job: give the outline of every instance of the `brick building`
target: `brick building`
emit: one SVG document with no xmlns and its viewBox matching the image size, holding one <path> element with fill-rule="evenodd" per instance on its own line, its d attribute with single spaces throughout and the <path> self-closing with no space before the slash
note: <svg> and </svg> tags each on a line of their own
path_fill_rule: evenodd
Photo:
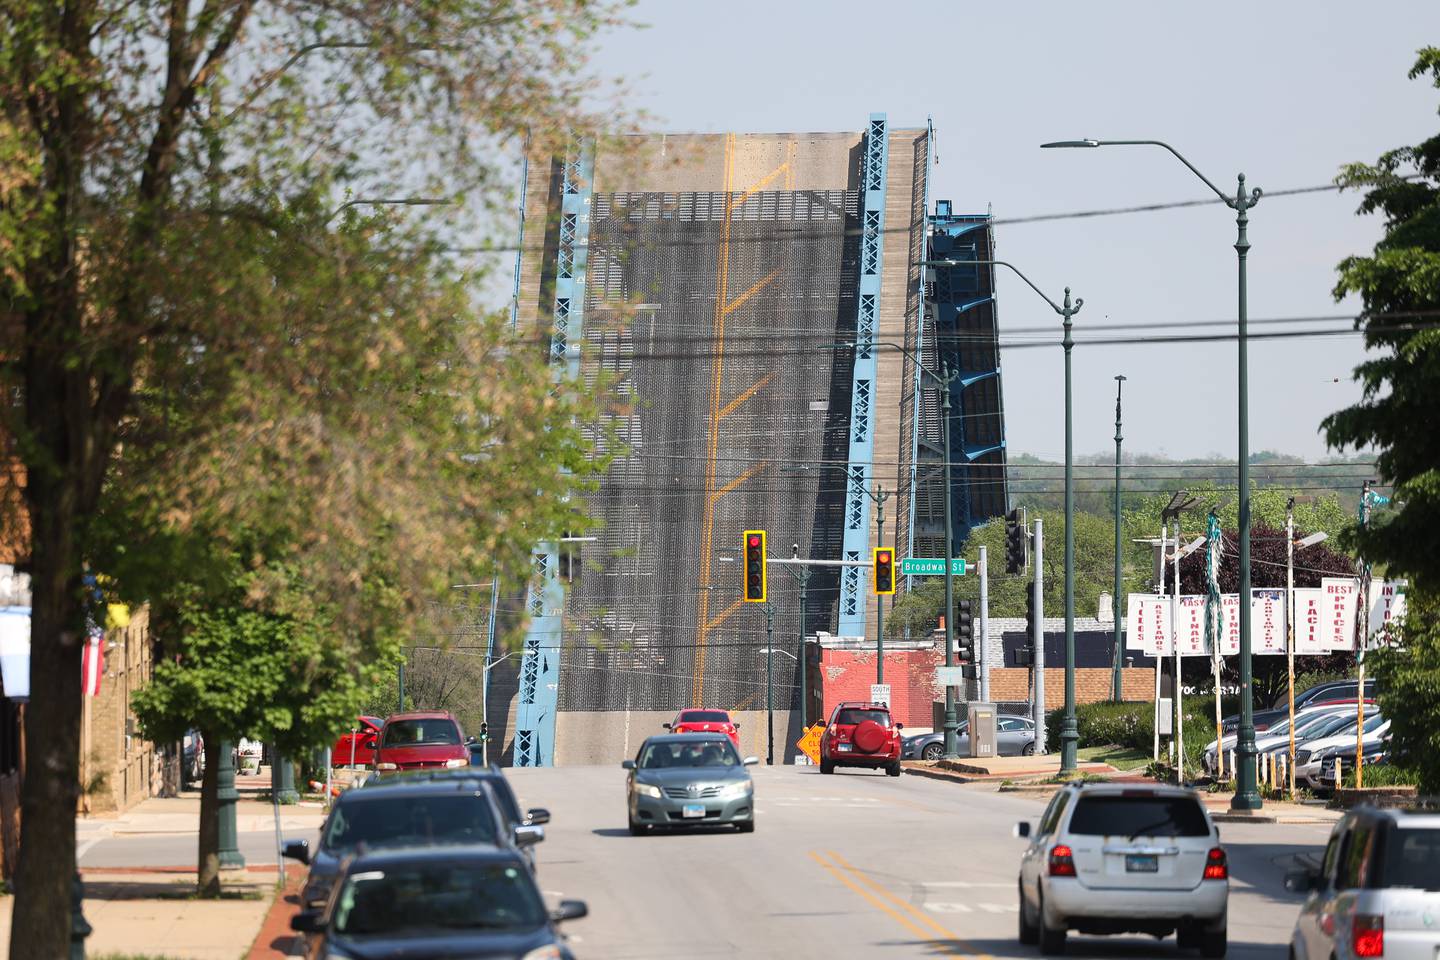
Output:
<svg viewBox="0 0 1440 960">
<path fill-rule="evenodd" d="M 161 757 L 155 746 L 141 737 L 130 705 L 132 694 L 152 678 L 153 666 L 148 607 L 142 607 L 128 614 L 128 622 L 107 631 L 104 642 L 105 664 L 99 695 L 86 699 L 81 738 L 81 760 L 82 810 L 87 813 L 121 812 L 161 790 Z"/>
</svg>

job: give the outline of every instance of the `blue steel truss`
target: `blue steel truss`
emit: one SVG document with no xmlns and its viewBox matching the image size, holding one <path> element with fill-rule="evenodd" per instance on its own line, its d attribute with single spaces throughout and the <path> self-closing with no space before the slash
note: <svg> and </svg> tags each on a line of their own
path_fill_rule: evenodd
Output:
<svg viewBox="0 0 1440 960">
<path fill-rule="evenodd" d="M 555 724 L 558 703 L 559 661 L 563 622 L 564 590 L 559 575 L 559 544 L 547 541 L 534 547 L 526 603 L 529 620 L 519 671 L 519 690 L 514 743 L 514 765 L 518 767 L 551 766 L 554 760 Z M 594 157 L 594 142 L 574 139 L 569 145 L 561 167 L 561 204 L 549 356 L 556 381 L 580 376 L 580 360 Z"/>
<path fill-rule="evenodd" d="M 869 534 L 870 480 L 874 448 L 874 398 L 876 374 L 875 341 L 879 318 L 883 253 L 886 173 L 888 164 L 887 115 L 878 112 L 870 116 L 865 139 L 861 220 L 859 292 L 855 339 L 842 559 L 854 561 L 868 556 Z M 866 577 L 865 567 L 845 567 L 842 571 L 838 631 L 841 636 L 861 636 L 866 633 Z"/>
</svg>

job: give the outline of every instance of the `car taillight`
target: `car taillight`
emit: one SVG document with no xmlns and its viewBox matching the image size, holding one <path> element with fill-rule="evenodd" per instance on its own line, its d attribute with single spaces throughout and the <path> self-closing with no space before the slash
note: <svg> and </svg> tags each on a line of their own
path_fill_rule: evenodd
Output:
<svg viewBox="0 0 1440 960">
<path fill-rule="evenodd" d="M 1073 858 L 1073 851 L 1068 845 L 1058 844 L 1051 849 L 1048 864 L 1048 872 L 1050 876 L 1071 877 L 1076 876 L 1076 870 Z"/>
<path fill-rule="evenodd" d="M 1354 955 L 1358 957 L 1384 957 L 1384 945 L 1383 916 L 1359 914 L 1353 918 L 1352 929 L 1352 946 Z"/>
<path fill-rule="evenodd" d="M 1228 879 L 1228 864 L 1226 855 L 1222 847 L 1213 847 L 1208 853 L 1202 879 L 1211 880 L 1223 880 Z"/>
</svg>

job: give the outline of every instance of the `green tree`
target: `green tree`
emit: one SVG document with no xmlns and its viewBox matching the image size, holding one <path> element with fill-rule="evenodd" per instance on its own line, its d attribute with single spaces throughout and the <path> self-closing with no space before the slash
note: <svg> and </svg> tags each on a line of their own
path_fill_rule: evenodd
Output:
<svg viewBox="0 0 1440 960">
<path fill-rule="evenodd" d="M 1374 164 L 1355 163 L 1344 168 L 1337 180 L 1342 187 L 1365 190 L 1359 213 L 1384 215 L 1384 235 L 1369 256 L 1351 256 L 1340 263 L 1336 298 L 1358 293 L 1365 307 L 1360 323 L 1369 353 L 1354 373 L 1363 390 L 1362 401 L 1323 420 L 1328 442 L 1336 448 L 1375 448 L 1380 479 L 1392 486 L 1396 509 L 1381 512 L 1370 526 L 1350 534 L 1364 558 L 1387 565 L 1389 573 L 1411 578 L 1402 648 L 1381 649 L 1372 659 L 1383 708 L 1392 719 L 1395 749 L 1420 767 L 1423 790 L 1440 792 L 1440 763 L 1436 762 L 1440 716 L 1440 553 L 1434 546 L 1440 527 L 1440 437 L 1432 427 L 1440 404 L 1440 280 L 1440 134 L 1414 145 L 1386 152 Z M 1440 47 L 1421 48 L 1409 78 L 1427 77 L 1440 90 Z"/>
<path fill-rule="evenodd" d="M 277 571 L 294 568 L 308 585 L 324 580 L 337 624 L 361 619 L 367 559 L 358 535 L 393 519 L 392 551 L 407 556 L 415 582 L 441 576 L 444 567 L 422 562 L 446 547 L 444 533 L 467 527 L 491 530 L 455 559 L 458 567 L 497 542 L 496 557 L 509 559 L 535 513 L 530 506 L 565 489 L 553 467 L 583 459 L 563 425 L 574 397 L 564 389 L 553 398 L 533 367 L 471 383 L 472 431 L 487 427 L 491 443 L 434 448 L 394 432 L 392 452 L 376 457 L 385 398 L 374 392 L 357 405 L 330 390 L 330 373 L 398 363 L 389 402 L 439 421 L 445 405 L 404 389 L 405 351 L 388 327 L 393 316 L 438 316 L 405 301 L 410 290 L 424 290 L 429 308 L 446 299 L 467 317 L 466 298 L 414 283 L 394 289 L 364 242 L 368 225 L 353 205 L 340 222 L 350 246 L 337 249 L 329 226 L 346 198 L 412 197 L 457 200 L 451 220 L 404 238 L 442 249 L 494 199 L 507 147 L 528 132 L 541 142 L 598 125 L 579 104 L 596 93 L 582 66 L 588 38 L 614 20 L 609 4 L 585 0 L 207 1 L 0 0 L 0 293 L 5 383 L 24 403 L 2 408 L 23 466 L 34 600 L 32 682 L 39 691 L 27 718 L 28 771 L 11 938 L 18 954 L 57 959 L 66 951 L 78 768 L 80 648 L 85 626 L 81 572 L 114 542 L 96 523 L 123 456 L 151 462 L 173 452 L 173 501 L 128 500 L 142 507 L 128 522 L 138 541 L 153 541 L 140 527 L 214 531 L 238 543 L 250 521 L 274 510 L 297 530 L 284 561 L 255 564 L 259 597 L 280 590 Z M 202 441 L 167 446 L 171 428 L 188 429 L 186 417 L 149 433 L 141 394 L 193 386 L 202 375 L 231 422 L 201 416 Z M 427 459 L 442 458 L 456 494 L 445 507 L 411 479 Z M 520 348 L 494 341 L 491 353 L 465 356 L 464 368 L 506 371 Z M 314 310 L 319 283 L 301 270 L 319 262 L 334 294 L 328 310 Z M 253 255 L 265 235 L 277 240 L 273 257 Z M 495 487 L 463 482 L 468 466 Z M 345 504 L 360 506 L 347 528 Z M 293 523 L 310 510 L 314 526 Z"/>
</svg>

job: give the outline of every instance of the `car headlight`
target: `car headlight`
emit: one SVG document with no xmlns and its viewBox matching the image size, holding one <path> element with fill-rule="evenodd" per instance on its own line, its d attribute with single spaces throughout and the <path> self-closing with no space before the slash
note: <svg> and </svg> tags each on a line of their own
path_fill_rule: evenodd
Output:
<svg viewBox="0 0 1440 960">
<path fill-rule="evenodd" d="M 525 954 L 522 960 L 562 960 L 563 956 L 558 947 L 554 945 L 547 945 L 535 949 Z"/>
<path fill-rule="evenodd" d="M 468 759 L 462 759 L 457 758 L 453 759 L 445 760 L 445 767 L 450 769 L 469 766 L 470 764 Z"/>
<path fill-rule="evenodd" d="M 749 796 L 753 793 L 753 782 L 749 780 L 738 782 L 730 784 L 722 788 L 718 795 L 720 799 L 727 800 L 741 798 Z"/>
<path fill-rule="evenodd" d="M 377 771 L 391 771 L 398 770 L 398 765 L 392 762 L 377 762 L 376 767 Z"/>
<path fill-rule="evenodd" d="M 638 782 L 634 784 L 634 792 L 640 796 L 656 799 L 660 799 L 663 794 L 659 787 L 652 785 Z"/>
</svg>

